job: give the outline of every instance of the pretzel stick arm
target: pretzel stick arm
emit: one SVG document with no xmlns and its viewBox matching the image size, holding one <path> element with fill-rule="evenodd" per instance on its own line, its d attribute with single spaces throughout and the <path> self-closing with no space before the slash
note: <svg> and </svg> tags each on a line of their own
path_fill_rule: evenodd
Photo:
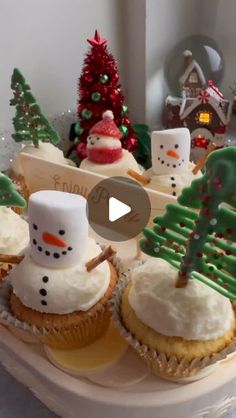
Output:
<svg viewBox="0 0 236 418">
<path fill-rule="evenodd" d="M 23 260 L 24 256 L 25 255 L 14 255 L 0 254 L 0 261 L 1 263 L 14 264 L 18 264 Z"/>
<path fill-rule="evenodd" d="M 210 153 L 216 149 L 216 145 L 213 143 L 211 143 L 204 154 L 199 160 L 196 164 L 192 171 L 192 172 L 195 176 L 204 166 L 206 162 L 207 158 Z"/>
<path fill-rule="evenodd" d="M 129 169 L 127 172 L 128 175 L 141 183 L 141 184 L 146 185 L 150 183 L 150 179 L 149 179 L 133 170 Z"/>
<path fill-rule="evenodd" d="M 92 271 L 95 268 L 104 261 L 108 259 L 116 253 L 116 251 L 110 246 L 108 246 L 97 256 L 88 261 L 85 265 L 88 272 Z"/>
</svg>

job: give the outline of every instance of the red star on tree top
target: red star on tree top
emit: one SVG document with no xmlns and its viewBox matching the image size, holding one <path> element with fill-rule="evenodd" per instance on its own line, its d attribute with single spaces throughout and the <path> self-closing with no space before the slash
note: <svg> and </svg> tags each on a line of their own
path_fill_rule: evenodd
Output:
<svg viewBox="0 0 236 418">
<path fill-rule="evenodd" d="M 87 39 L 88 43 L 93 46 L 101 46 L 107 43 L 107 40 L 104 38 L 100 37 L 100 35 L 98 31 L 96 29 L 95 33 L 94 38 Z"/>
</svg>

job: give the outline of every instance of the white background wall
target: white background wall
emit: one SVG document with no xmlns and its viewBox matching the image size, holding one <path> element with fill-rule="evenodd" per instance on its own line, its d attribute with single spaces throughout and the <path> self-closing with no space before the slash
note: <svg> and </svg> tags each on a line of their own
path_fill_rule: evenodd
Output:
<svg viewBox="0 0 236 418">
<path fill-rule="evenodd" d="M 160 123 L 165 98 L 168 92 L 164 77 L 163 68 L 165 62 L 166 56 L 175 45 L 175 44 L 189 35 L 196 33 L 198 23 L 199 1 L 195 0 L 147 0 L 146 21 L 147 19 L 146 42 L 146 76 L 147 80 L 146 91 L 146 118 L 148 123 L 152 128 L 156 128 Z"/>
<path fill-rule="evenodd" d="M 235 30 L 236 0 L 59 0 L 0 0 L 0 48 L 1 52 L 0 71 L 0 130 L 7 129 L 11 126 L 11 118 L 14 112 L 8 104 L 11 97 L 10 78 L 14 66 L 18 66 L 26 77 L 43 109 L 49 116 L 70 108 L 75 108 L 77 100 L 77 80 L 82 68 L 84 56 L 88 49 L 87 38 L 93 36 L 96 27 L 108 40 L 109 49 L 117 59 L 123 88 L 133 121 L 138 122 L 147 122 L 152 130 L 160 124 L 164 100 L 168 92 L 163 73 L 163 67 L 166 56 L 175 44 L 189 35 L 202 33 L 210 36 L 217 41 L 224 54 L 226 67 L 223 83 L 223 91 L 228 94 L 228 87 L 236 77 Z"/>
<path fill-rule="evenodd" d="M 10 79 L 13 68 L 18 67 L 25 76 L 39 102 L 43 108 L 44 112 L 50 115 L 71 108 L 75 108 L 77 99 L 77 79 L 80 74 L 84 57 L 89 45 L 86 41 L 87 37 L 92 37 L 96 28 L 100 30 L 102 35 L 109 40 L 108 45 L 120 64 L 121 76 L 123 72 L 121 55 L 122 47 L 121 25 L 122 13 L 122 1 L 111 0 L 0 0 L 0 49 L 1 53 L 0 68 L 0 130 L 7 129 L 11 126 L 11 118 L 14 112 L 9 106 L 9 100 L 12 95 L 10 88 Z"/>
<path fill-rule="evenodd" d="M 202 24 L 201 29 L 202 33 L 211 37 L 216 41 L 220 49 L 222 50 L 225 62 L 225 71 L 223 80 L 221 86 L 223 92 L 227 95 L 229 95 L 229 85 L 231 85 L 236 78 L 236 0 L 202 0 L 201 13 L 202 16 L 201 21 Z"/>
<path fill-rule="evenodd" d="M 201 34 L 210 36 L 216 42 L 223 53 L 225 64 L 225 72 L 221 88 L 226 97 L 230 97 L 229 85 L 236 79 L 236 55 L 235 50 L 236 26 L 235 22 L 236 16 L 236 0 L 230 0 L 125 0 L 126 8 L 129 12 L 129 28 L 132 28 L 130 35 L 130 48 L 125 51 L 128 67 L 126 71 L 128 75 L 127 79 L 129 105 L 133 119 L 139 122 L 146 121 L 152 130 L 160 126 L 165 97 L 168 93 L 168 88 L 165 81 L 163 69 L 166 57 L 176 43 L 193 34 Z"/>
</svg>

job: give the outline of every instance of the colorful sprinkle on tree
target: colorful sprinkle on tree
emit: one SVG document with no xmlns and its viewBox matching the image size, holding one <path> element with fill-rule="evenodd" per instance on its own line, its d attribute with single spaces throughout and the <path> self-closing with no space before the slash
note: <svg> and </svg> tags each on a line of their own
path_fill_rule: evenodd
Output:
<svg viewBox="0 0 236 418">
<path fill-rule="evenodd" d="M 45 142 L 50 142 L 55 145 L 60 141 L 59 135 L 50 122 L 42 112 L 34 97 L 31 92 L 30 87 L 25 81 L 24 77 L 18 69 L 14 69 L 11 80 L 11 87 L 14 93 L 14 98 L 10 100 L 10 105 L 16 106 L 16 114 L 13 121 L 15 132 L 12 136 L 16 142 L 29 141 L 33 143 L 35 147 L 38 147 L 40 141 Z"/>
<path fill-rule="evenodd" d="M 184 189 L 178 200 L 179 205 L 175 204 L 167 205 L 165 214 L 154 219 L 154 229 L 145 228 L 143 232 L 145 237 L 141 239 L 141 250 L 151 256 L 163 258 L 179 270 L 176 287 L 185 287 L 190 279 L 198 279 L 232 300 L 236 300 L 236 175 L 236 146 L 215 151 L 208 157 L 205 174 L 200 178 L 193 181 L 190 187 Z"/>
<path fill-rule="evenodd" d="M 11 180 L 6 176 L 0 173 L 0 206 L 20 207 L 24 207 L 26 206 L 26 202 L 24 198 L 15 190 Z"/>
</svg>

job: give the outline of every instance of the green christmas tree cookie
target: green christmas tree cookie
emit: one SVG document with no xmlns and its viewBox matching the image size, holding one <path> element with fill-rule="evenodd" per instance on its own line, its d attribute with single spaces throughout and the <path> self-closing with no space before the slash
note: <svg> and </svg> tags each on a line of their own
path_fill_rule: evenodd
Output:
<svg viewBox="0 0 236 418">
<path fill-rule="evenodd" d="M 182 287 L 186 286 L 189 279 L 198 279 L 232 300 L 236 300 L 236 176 L 236 146 L 215 151 L 208 157 L 205 174 L 200 178 L 193 181 L 190 187 L 184 189 L 178 199 L 179 205 L 175 204 L 167 205 L 165 214 L 154 219 L 154 229 L 145 228 L 143 232 L 144 236 L 140 243 L 142 251 L 152 256 L 163 258 L 179 270 L 177 286 Z M 199 209 L 199 213 L 195 210 L 192 209 Z"/>
<path fill-rule="evenodd" d="M 14 69 L 11 81 L 11 87 L 14 93 L 14 98 L 10 101 L 10 105 L 16 106 L 16 113 L 13 122 L 15 132 L 12 136 L 16 142 L 27 141 L 31 141 L 35 147 L 39 147 L 39 141 L 46 142 L 50 142 L 55 145 L 60 141 L 59 135 L 47 118 L 42 112 L 34 97 L 31 92 L 30 87 L 25 81 L 23 76 L 18 69 Z"/>
<path fill-rule="evenodd" d="M 26 202 L 24 198 L 15 190 L 11 180 L 6 176 L 1 173 L 0 174 L 0 206 L 20 207 L 24 207 L 26 206 Z"/>
</svg>

